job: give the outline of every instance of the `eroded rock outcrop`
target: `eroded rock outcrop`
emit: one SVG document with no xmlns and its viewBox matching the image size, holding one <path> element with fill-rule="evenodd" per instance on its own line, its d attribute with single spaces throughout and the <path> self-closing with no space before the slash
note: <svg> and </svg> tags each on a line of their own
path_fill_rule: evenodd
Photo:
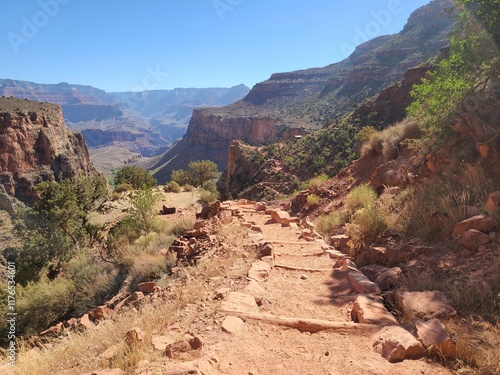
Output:
<svg viewBox="0 0 500 375">
<path fill-rule="evenodd" d="M 33 187 L 38 183 L 44 181 L 57 181 L 67 178 L 72 178 L 80 174 L 87 174 L 94 171 L 84 138 L 81 134 L 69 131 L 65 124 L 60 106 L 50 104 L 46 104 L 11 98 L 0 98 L 0 188 L 4 189 L 7 194 L 29 204 L 34 200 Z"/>
</svg>

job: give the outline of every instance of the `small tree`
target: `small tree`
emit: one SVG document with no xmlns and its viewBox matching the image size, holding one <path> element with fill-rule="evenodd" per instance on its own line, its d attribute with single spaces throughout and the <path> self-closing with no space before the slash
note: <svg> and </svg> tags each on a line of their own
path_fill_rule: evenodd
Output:
<svg viewBox="0 0 500 375">
<path fill-rule="evenodd" d="M 153 187 L 157 185 L 157 180 L 150 174 L 145 170 L 136 166 L 126 166 L 117 172 L 114 181 L 115 185 L 117 186 L 121 184 L 128 184 L 132 185 L 134 189 L 145 189 Z"/>
<path fill-rule="evenodd" d="M 132 206 L 131 211 L 131 217 L 136 226 L 145 232 L 148 233 L 151 229 L 154 217 L 156 216 L 156 212 L 155 207 L 162 195 L 155 193 L 150 189 L 144 189 L 137 192 L 133 197 L 131 202 Z"/>
<path fill-rule="evenodd" d="M 176 170 L 172 171 L 171 177 L 171 181 L 174 181 L 181 185 L 189 184 L 193 186 L 198 187 L 202 186 L 211 180 L 217 179 L 220 175 L 217 165 L 213 162 L 209 160 L 203 160 L 199 161 L 191 161 L 188 165 L 188 170 Z"/>
</svg>

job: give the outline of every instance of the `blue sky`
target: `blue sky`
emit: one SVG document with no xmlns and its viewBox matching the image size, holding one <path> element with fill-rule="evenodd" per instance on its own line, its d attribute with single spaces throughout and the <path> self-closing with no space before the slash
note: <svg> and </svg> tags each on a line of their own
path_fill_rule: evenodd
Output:
<svg viewBox="0 0 500 375">
<path fill-rule="evenodd" d="M 109 91 L 137 91 L 147 89 L 171 89 L 177 87 L 227 87 L 242 83 L 251 86 L 270 77 L 271 73 L 324 66 L 346 58 L 356 44 L 379 35 L 396 33 L 401 30 L 412 11 L 429 2 L 429 0 L 194 0 L 3 0 L 0 6 L 2 17 L 0 26 L 0 77 L 47 83 L 67 82 L 94 86 Z"/>
</svg>

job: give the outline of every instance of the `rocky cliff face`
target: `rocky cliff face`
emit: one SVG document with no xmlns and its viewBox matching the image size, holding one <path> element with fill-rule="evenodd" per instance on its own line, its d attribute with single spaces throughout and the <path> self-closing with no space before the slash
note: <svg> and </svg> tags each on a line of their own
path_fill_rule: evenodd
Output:
<svg viewBox="0 0 500 375">
<path fill-rule="evenodd" d="M 168 180 L 173 169 L 183 169 L 191 160 L 209 159 L 217 163 L 220 170 L 225 169 L 227 157 L 227 149 L 233 140 L 241 140 L 250 145 L 257 145 L 276 142 L 280 140 L 289 140 L 296 135 L 305 135 L 309 131 L 306 127 L 299 124 L 291 124 L 284 126 L 280 119 L 268 117 L 248 116 L 236 116 L 225 113 L 220 113 L 210 108 L 202 108 L 194 110 L 187 132 L 181 141 L 164 155 L 153 169 L 157 170 L 154 176 L 162 183 Z"/>
<path fill-rule="evenodd" d="M 86 174 L 93 172 L 94 168 L 90 160 L 85 140 L 81 134 L 69 131 L 64 122 L 61 109 L 58 105 L 40 103 L 12 98 L 0 98 L 0 190 L 3 186 L 4 192 L 28 204 L 33 202 L 33 186 L 42 181 L 57 181 L 67 178 L 72 178 L 81 173 Z"/>
<path fill-rule="evenodd" d="M 250 144 L 270 143 L 282 138 L 287 128 L 309 130 L 321 127 L 327 119 L 338 119 L 352 111 L 353 105 L 360 104 L 390 85 L 403 79 L 406 71 L 437 55 L 441 49 L 448 44 L 449 33 L 452 28 L 452 20 L 443 15 L 443 10 L 454 5 L 451 0 L 434 0 L 429 4 L 415 11 L 402 31 L 397 34 L 378 37 L 359 45 L 351 55 L 343 61 L 321 68 L 308 69 L 293 72 L 272 74 L 269 80 L 256 84 L 244 99 L 223 108 L 213 108 L 194 113 L 184 139 L 164 156 L 155 166 L 156 176 L 162 182 L 167 179 L 172 168 L 185 168 L 189 159 L 184 156 L 202 155 L 215 161 L 222 167 L 226 160 L 225 153 L 218 151 L 224 147 L 228 147 L 232 139 L 241 139 Z M 387 97 L 405 96 L 405 101 L 390 108 L 400 112 L 407 102 L 407 85 L 403 90 L 395 90 L 386 92 Z M 422 72 L 416 71 L 405 78 L 409 84 L 417 79 L 410 75 Z M 380 111 L 380 115 L 385 118 L 391 117 L 389 112 Z M 265 119 L 265 124 L 260 121 L 254 119 Z M 293 129 L 288 136 L 295 134 Z M 251 125 L 259 123 L 258 128 Z M 377 103 L 382 103 L 382 96 Z M 277 130 L 270 129 L 273 125 Z"/>
</svg>

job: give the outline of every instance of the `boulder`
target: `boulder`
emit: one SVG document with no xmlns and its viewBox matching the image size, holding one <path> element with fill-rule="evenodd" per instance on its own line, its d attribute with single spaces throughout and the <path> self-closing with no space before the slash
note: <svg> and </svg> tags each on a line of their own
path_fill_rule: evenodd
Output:
<svg viewBox="0 0 500 375">
<path fill-rule="evenodd" d="M 494 221 L 490 216 L 484 215 L 477 215 L 462 221 L 456 224 L 452 232 L 452 239 L 463 236 L 465 232 L 471 229 L 484 232 L 488 232 L 492 230 L 494 225 Z"/>
<path fill-rule="evenodd" d="M 477 230 L 473 229 L 468 229 L 460 238 L 460 244 L 466 247 L 470 250 L 475 251 L 481 246 L 489 243 L 490 239 L 489 235 Z"/>
<path fill-rule="evenodd" d="M 381 291 L 378 285 L 371 281 L 362 273 L 358 271 L 350 271 L 347 275 L 347 279 L 354 290 L 360 293 L 372 294 L 381 294 Z"/>
<path fill-rule="evenodd" d="M 396 362 L 400 362 L 406 359 L 418 359 L 423 357 L 426 353 L 423 346 L 414 336 L 404 329 L 398 326 L 389 326 L 384 328 L 373 337 L 375 341 L 373 344 L 374 350 L 392 363 Z"/>
<path fill-rule="evenodd" d="M 417 318 L 427 320 L 434 318 L 452 318 L 456 316 L 457 312 L 451 305 L 444 294 L 442 292 L 438 291 L 408 292 L 410 291 L 397 290 L 395 294 L 396 301 L 403 311 L 404 316 L 408 319 L 412 319 Z"/>
<path fill-rule="evenodd" d="M 106 306 L 99 306 L 95 308 L 94 308 L 89 314 L 92 319 L 97 320 L 107 319 L 113 315 L 114 311 Z"/>
<path fill-rule="evenodd" d="M 282 222 L 285 218 L 289 220 L 290 216 L 288 213 L 288 212 L 281 210 L 272 210 L 268 212 L 270 212 L 271 218 L 275 223 L 281 224 Z"/>
<path fill-rule="evenodd" d="M 348 259 L 338 259 L 336 265 L 334 266 L 340 266 L 342 271 L 348 271 L 359 272 L 359 271 L 356 265 L 352 260 Z"/>
<path fill-rule="evenodd" d="M 352 320 L 359 323 L 387 325 L 398 325 L 396 318 L 385 308 L 382 297 L 365 294 L 360 294 L 355 299 L 351 313 Z"/>
<path fill-rule="evenodd" d="M 500 190 L 498 191 L 496 191 L 490 194 L 485 205 L 486 210 L 491 211 L 495 210 L 500 208 Z"/>
<path fill-rule="evenodd" d="M 274 251 L 274 247 L 272 243 L 266 241 L 266 242 L 260 245 L 259 248 L 259 258 L 270 256 L 274 258 L 275 256 Z"/>
<path fill-rule="evenodd" d="M 437 319 L 433 319 L 426 322 L 418 321 L 415 326 L 417 339 L 419 340 L 426 349 L 447 358 L 456 358 L 456 346 L 447 333 L 443 324 Z"/>
<path fill-rule="evenodd" d="M 146 282 L 140 283 L 137 285 L 137 289 L 141 292 L 146 294 L 153 293 L 158 287 L 157 283 L 154 281 L 149 281 L 151 282 Z"/>
</svg>

